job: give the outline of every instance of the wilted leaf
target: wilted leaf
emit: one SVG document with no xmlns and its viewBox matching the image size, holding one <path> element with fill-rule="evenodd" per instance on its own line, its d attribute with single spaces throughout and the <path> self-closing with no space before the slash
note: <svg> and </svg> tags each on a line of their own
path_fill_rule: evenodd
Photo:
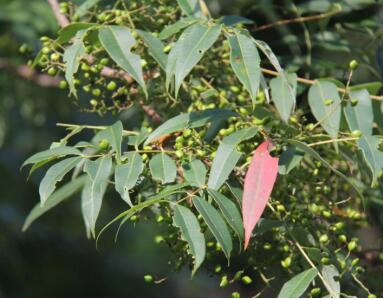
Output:
<svg viewBox="0 0 383 299">
<path fill-rule="evenodd" d="M 245 250 L 249 243 L 253 229 L 260 218 L 266 206 L 274 186 L 278 172 L 278 162 L 279 158 L 273 157 L 269 154 L 269 150 L 273 147 L 269 140 L 265 140 L 255 151 L 251 162 L 245 177 L 243 198 L 242 203 L 242 211 L 245 233 Z"/>
</svg>

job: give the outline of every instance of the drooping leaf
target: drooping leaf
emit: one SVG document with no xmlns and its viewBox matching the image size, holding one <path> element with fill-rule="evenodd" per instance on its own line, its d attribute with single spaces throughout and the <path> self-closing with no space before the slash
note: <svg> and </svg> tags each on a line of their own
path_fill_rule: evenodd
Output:
<svg viewBox="0 0 383 299">
<path fill-rule="evenodd" d="M 339 273 L 337 269 L 334 265 L 326 265 L 322 267 L 322 271 L 321 271 L 323 278 L 326 283 L 325 284 L 326 289 L 329 291 L 330 297 L 335 298 L 339 298 L 341 289 L 340 288 L 340 283 L 334 278 L 339 277 Z"/>
<path fill-rule="evenodd" d="M 280 64 L 278 59 L 268 44 L 263 41 L 254 39 L 253 40 L 255 44 L 262 52 L 268 59 L 280 75 L 284 76 L 283 75 L 284 73 L 283 69 Z"/>
<path fill-rule="evenodd" d="M 221 26 L 217 25 L 209 26 L 208 25 L 194 24 L 189 27 L 184 31 L 169 55 L 166 75 L 168 84 L 173 74 L 175 78 L 175 95 L 177 96 L 180 87 L 185 78 L 192 70 L 196 64 L 200 61 L 207 50 L 214 44 L 221 32 Z"/>
<path fill-rule="evenodd" d="M 344 108 L 344 112 L 350 129 L 352 131 L 356 130 L 360 130 L 365 135 L 372 135 L 372 129 L 374 118 L 372 103 L 368 91 L 363 89 L 358 91 L 350 91 L 350 98 L 358 101 L 356 105 L 352 105 L 349 101 Z"/>
<path fill-rule="evenodd" d="M 359 148 L 362 152 L 365 160 L 372 173 L 372 185 L 376 182 L 379 176 L 383 169 L 383 152 L 380 151 L 378 147 L 381 142 L 376 136 L 364 135 L 357 142 Z"/>
<path fill-rule="evenodd" d="M 295 276 L 284 284 L 278 296 L 278 298 L 298 298 L 302 296 L 304 292 L 305 292 L 310 284 L 315 278 L 317 276 L 318 272 L 316 269 L 312 268 L 302 272 Z"/>
<path fill-rule="evenodd" d="M 77 94 L 74 82 L 74 76 L 78 70 L 80 61 L 83 55 L 86 53 L 84 44 L 82 38 L 86 31 L 87 30 L 80 30 L 76 35 L 74 39 L 73 44 L 65 49 L 63 57 L 64 62 L 66 67 L 65 76 L 70 88 L 70 93 L 77 97 Z"/>
<path fill-rule="evenodd" d="M 311 110 L 316 119 L 321 125 L 328 134 L 333 138 L 337 138 L 339 130 L 341 117 L 341 100 L 335 84 L 331 82 L 321 80 L 312 85 L 309 91 L 308 99 Z"/>
<path fill-rule="evenodd" d="M 199 187 L 203 187 L 204 186 L 206 182 L 206 178 L 207 170 L 204 164 L 204 163 L 197 159 L 196 159 L 188 163 L 182 165 L 184 174 L 186 181 L 190 183 L 193 186 Z"/>
<path fill-rule="evenodd" d="M 35 206 L 31 211 L 25 221 L 23 226 L 22 231 L 26 231 L 34 221 L 47 212 L 56 206 L 76 193 L 80 191 L 84 184 L 87 178 L 85 174 L 67 183 L 61 187 L 51 194 L 47 200 L 45 205 L 43 206 L 39 203 L 35 205 Z"/>
<path fill-rule="evenodd" d="M 22 167 L 29 164 L 35 164 L 50 159 L 55 159 L 69 155 L 77 155 L 77 156 L 81 155 L 81 153 L 78 149 L 71 147 L 64 146 L 60 146 L 55 148 L 49 149 L 35 154 L 29 158 L 23 163 Z"/>
<path fill-rule="evenodd" d="M 88 180 L 86 183 L 82 193 L 82 211 L 85 224 L 88 231 L 95 237 L 95 227 L 98 216 L 101 208 L 102 200 L 108 184 L 108 180 L 112 169 L 112 160 L 110 156 L 103 156 L 95 161 L 87 160 L 84 167 L 84 171 L 88 174 Z"/>
<path fill-rule="evenodd" d="M 243 224 L 242 220 L 241 215 L 237 207 L 237 205 L 224 195 L 214 190 L 208 188 L 208 192 L 217 204 L 221 211 L 227 222 L 235 232 L 242 243 L 243 239 Z"/>
<path fill-rule="evenodd" d="M 179 205 L 174 205 L 174 214 L 173 219 L 174 225 L 180 229 L 182 238 L 188 243 L 188 251 L 194 258 L 194 265 L 192 275 L 194 275 L 204 260 L 205 258 L 206 248 L 204 235 L 201 233 L 201 229 L 198 221 L 195 215 L 187 208 L 183 206 Z"/>
<path fill-rule="evenodd" d="M 142 38 L 149 49 L 149 54 L 153 57 L 163 70 L 166 70 L 167 60 L 167 56 L 164 52 L 163 50 L 165 46 L 164 45 L 159 38 L 155 37 L 152 33 L 140 30 L 137 30 L 137 32 Z"/>
<path fill-rule="evenodd" d="M 41 182 L 39 187 L 39 191 L 41 203 L 42 207 L 46 202 L 46 201 L 56 188 L 56 184 L 62 180 L 66 174 L 72 170 L 80 161 L 83 158 L 79 157 L 71 157 L 73 158 L 68 158 L 62 161 L 61 161 L 49 168 Z"/>
<path fill-rule="evenodd" d="M 86 0 L 86 1 L 82 3 L 80 7 L 76 10 L 75 15 L 78 15 L 76 16 L 80 17 L 84 16 L 87 12 L 101 1 L 102 0 Z"/>
<path fill-rule="evenodd" d="M 165 26 L 165 27 L 159 34 L 158 38 L 162 40 L 166 39 L 175 34 L 179 32 L 183 29 L 197 22 L 198 20 L 198 18 L 192 17 L 185 17 L 187 18 L 183 18 L 174 23 L 170 25 Z"/>
<path fill-rule="evenodd" d="M 193 203 L 196 208 L 203 218 L 215 238 L 221 246 L 224 253 L 228 260 L 230 259 L 230 255 L 232 250 L 232 241 L 230 233 L 225 222 L 218 211 L 210 204 L 205 200 L 199 197 L 193 197 Z"/>
<path fill-rule="evenodd" d="M 164 153 L 160 153 L 154 156 L 153 156 L 149 163 L 150 170 L 152 175 L 155 180 L 161 181 L 162 184 L 170 183 L 174 181 L 176 177 L 176 165 L 174 161 L 167 155 Z"/>
<path fill-rule="evenodd" d="M 280 76 L 273 78 L 270 82 L 271 93 L 273 101 L 283 121 L 287 123 L 295 105 L 296 100 L 295 96 L 297 84 L 297 76 L 294 72 L 293 74 L 287 74 L 284 76 Z M 293 89 L 293 93 L 290 92 L 291 87 Z M 286 80 L 287 77 L 288 83 Z"/>
<path fill-rule="evenodd" d="M 210 189 L 217 190 L 224 184 L 227 179 L 237 163 L 241 155 L 236 149 L 236 146 L 241 142 L 245 140 L 250 139 L 256 135 L 259 129 L 254 127 L 252 128 L 246 128 L 232 134 L 224 138 L 219 146 L 212 165 L 210 173 L 208 182 L 208 186 Z"/>
<path fill-rule="evenodd" d="M 236 113 L 228 110 L 218 109 L 207 109 L 209 110 L 198 111 L 190 113 L 181 114 L 177 116 L 170 119 L 160 126 L 150 134 L 145 143 L 145 145 L 150 143 L 160 137 L 170 134 L 174 132 L 183 130 L 189 128 L 195 128 L 203 126 L 210 122 L 216 122 L 214 121 L 224 120 L 230 117 L 237 116 Z"/>
<path fill-rule="evenodd" d="M 116 153 L 116 159 L 117 163 L 121 164 L 121 150 L 122 142 L 123 130 L 123 126 L 121 121 L 117 121 L 117 122 L 103 130 L 103 131 L 98 132 L 98 133 L 95 137 L 95 142 L 99 142 L 104 139 L 106 139 L 109 143 Z"/>
<path fill-rule="evenodd" d="M 307 154 L 318 160 L 322 162 L 323 165 L 332 171 L 340 177 L 349 183 L 357 192 L 359 196 L 363 199 L 364 199 L 364 197 L 361 191 L 357 185 L 350 179 L 345 175 L 334 167 L 326 160 L 321 157 L 315 150 L 304 143 L 296 140 L 293 140 L 289 139 L 288 142 L 292 145 L 293 145 Z"/>
<path fill-rule="evenodd" d="M 199 0 L 177 0 L 178 4 L 182 10 L 185 15 L 190 16 L 200 17 L 200 18 L 204 17 L 204 16 L 201 10 L 200 3 L 199 5 Z"/>
<path fill-rule="evenodd" d="M 117 26 L 104 26 L 99 31 L 99 38 L 102 45 L 117 65 L 118 65 L 132 76 L 142 88 L 147 97 L 147 91 L 143 76 L 141 61 L 140 56 L 132 53 L 131 51 L 132 47 L 136 44 L 136 40 L 131 33 L 130 30 L 125 27 Z"/>
<path fill-rule="evenodd" d="M 243 34 L 238 31 L 235 31 L 235 34 L 228 37 L 229 44 L 231 49 L 230 56 L 230 62 L 235 74 L 243 85 L 250 95 L 254 106 L 255 104 L 256 96 L 259 88 L 261 71 L 260 68 L 260 58 L 256 47 L 253 42 L 252 38 L 247 36 Z"/>
<path fill-rule="evenodd" d="M 134 187 L 138 180 L 144 168 L 143 160 L 139 154 L 135 152 L 129 152 L 127 156 L 128 156 L 128 162 L 125 164 L 117 165 L 115 169 L 115 188 L 117 192 L 121 195 L 122 199 L 126 202 L 131 206 L 133 205 L 130 199 L 129 192 Z"/>
<path fill-rule="evenodd" d="M 58 35 L 58 37 L 55 42 L 59 44 L 64 44 L 68 42 L 74 37 L 75 37 L 78 32 L 85 29 L 89 29 L 97 24 L 91 23 L 86 23 L 80 22 L 78 23 L 72 23 L 65 27 L 59 30 Z"/>
<path fill-rule="evenodd" d="M 279 158 L 270 156 L 269 150 L 272 148 L 272 144 L 269 140 L 265 140 L 255 151 L 251 162 L 245 177 L 243 198 L 242 203 L 242 215 L 244 224 L 245 236 L 245 240 L 244 247 L 247 248 L 250 240 L 252 231 L 260 218 L 266 206 L 274 186 L 278 172 L 278 164 Z"/>
<path fill-rule="evenodd" d="M 288 146 L 286 150 L 281 154 L 279 161 L 279 174 L 283 175 L 287 175 L 293 169 L 298 166 L 301 161 L 303 158 L 305 153 L 302 151 L 293 146 Z"/>
</svg>

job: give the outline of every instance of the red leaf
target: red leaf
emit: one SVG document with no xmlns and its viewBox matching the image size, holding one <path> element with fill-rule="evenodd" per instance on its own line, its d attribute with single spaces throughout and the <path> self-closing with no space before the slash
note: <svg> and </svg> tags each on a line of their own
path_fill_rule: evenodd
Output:
<svg viewBox="0 0 383 299">
<path fill-rule="evenodd" d="M 260 218 L 265 208 L 277 177 L 279 158 L 273 157 L 269 154 L 269 151 L 273 146 L 270 140 L 265 140 L 255 151 L 245 178 L 242 205 L 242 211 L 245 234 L 245 249 L 247 248 L 253 229 Z"/>
</svg>

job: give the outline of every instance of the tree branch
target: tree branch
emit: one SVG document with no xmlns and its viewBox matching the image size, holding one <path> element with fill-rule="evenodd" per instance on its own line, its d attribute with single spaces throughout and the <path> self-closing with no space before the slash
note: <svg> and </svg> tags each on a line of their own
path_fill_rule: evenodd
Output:
<svg viewBox="0 0 383 299">
<path fill-rule="evenodd" d="M 65 15 L 60 12 L 60 8 L 59 4 L 57 0 L 47 0 L 58 22 L 61 27 L 64 27 L 70 24 L 69 20 L 67 19 Z"/>
</svg>

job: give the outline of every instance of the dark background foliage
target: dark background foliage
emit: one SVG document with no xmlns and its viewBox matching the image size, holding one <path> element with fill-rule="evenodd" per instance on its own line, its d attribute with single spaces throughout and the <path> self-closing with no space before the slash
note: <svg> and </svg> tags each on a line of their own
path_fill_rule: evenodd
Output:
<svg viewBox="0 0 383 299">
<path fill-rule="evenodd" d="M 143 222 L 126 227 L 117 246 L 112 241 L 112 233 L 102 240 L 100 250 L 96 250 L 94 242 L 86 239 L 79 207 L 79 201 L 74 199 L 41 219 L 26 233 L 21 233 L 21 226 L 28 212 L 38 201 L 38 186 L 42 173 L 38 172 L 26 183 L 27 173 L 18 171 L 22 161 L 31 154 L 48 147 L 50 143 L 63 135 L 63 131 L 55 126 L 56 122 L 111 124 L 112 115 L 101 119 L 94 115 L 82 114 L 73 101 L 67 99 L 67 93 L 55 88 L 45 88 L 19 77 L 16 73 L 17 66 L 26 62 L 27 58 L 18 53 L 19 46 L 25 42 L 38 49 L 40 35 L 54 36 L 58 26 L 45 0 L 0 0 L 0 60 L 0 121 L 0 296 L 56 296 L 112 297 L 125 296 L 229 296 L 230 290 L 220 290 L 216 278 L 209 279 L 201 270 L 193 281 L 187 268 L 176 274 L 169 262 L 173 262 L 165 245 L 156 245 L 152 239 L 162 231 L 155 223 Z M 353 80 L 357 83 L 381 80 L 383 72 L 383 47 L 382 40 L 383 6 L 382 1 L 366 0 L 337 1 L 343 5 L 343 12 L 330 18 L 306 23 L 296 23 L 264 30 L 256 30 L 260 26 L 284 19 L 292 19 L 302 15 L 307 16 L 326 12 L 334 1 L 328 0 L 273 1 L 267 0 L 209 0 L 208 3 L 214 15 L 241 15 L 256 22 L 249 27 L 254 35 L 270 44 L 288 70 L 298 71 L 300 76 L 313 78 L 320 77 L 333 77 L 344 82 L 346 66 L 351 59 L 357 59 L 362 64 Z M 377 203 L 372 205 L 371 217 L 376 218 L 378 236 L 383 221 L 381 199 L 377 199 Z M 152 274 L 158 279 L 168 277 L 164 284 L 145 284 L 142 276 L 148 273 Z M 117 213 L 116 207 L 107 207 L 100 220 L 105 222 Z M 380 275 L 370 277 L 369 285 L 379 294 Z M 125 124 L 129 122 L 132 112 L 125 112 L 121 117 Z M 381 265 L 375 264 L 369 266 L 375 272 L 382 273 Z M 256 287 L 252 286 L 243 291 L 250 295 L 256 294 Z M 114 198 L 106 198 L 107 203 Z"/>
</svg>

